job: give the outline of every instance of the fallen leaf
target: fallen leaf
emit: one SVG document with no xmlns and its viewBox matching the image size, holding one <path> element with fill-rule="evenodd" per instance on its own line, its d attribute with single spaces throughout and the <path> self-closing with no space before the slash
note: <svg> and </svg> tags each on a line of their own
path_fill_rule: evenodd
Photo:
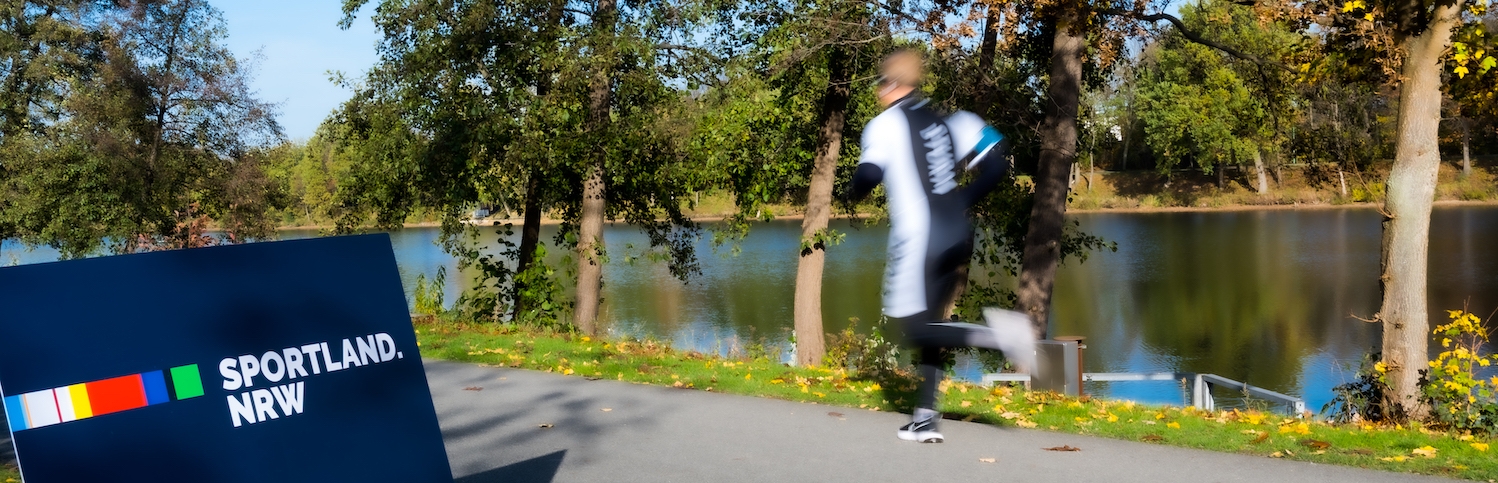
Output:
<svg viewBox="0 0 1498 483">
<path fill-rule="evenodd" d="M 1379 459 L 1383 461 L 1398 462 L 1404 462 L 1407 458 L 1402 455 L 1397 456 L 1389 457 L 1383 457 Z"/>
<path fill-rule="evenodd" d="M 476 386 L 475 386 L 471 386 L 469 387 L 465 387 L 464 390 L 469 391 L 480 391 L 484 388 Z"/>
<path fill-rule="evenodd" d="M 1012 412 L 1005 412 L 999 415 L 1005 419 L 1015 419 L 1021 416 L 1021 413 Z"/>
<path fill-rule="evenodd" d="M 1426 458 L 1433 458 L 1437 452 L 1437 449 L 1428 445 L 1423 447 L 1412 450 L 1412 454 L 1415 455 L 1422 456 Z"/>
<path fill-rule="evenodd" d="M 542 423 L 537 425 L 540 428 L 550 428 L 554 427 L 554 424 L 548 423 Z"/>
<path fill-rule="evenodd" d="M 1174 429 L 1179 429 L 1181 425 L 1177 422 L 1171 422 L 1167 424 L 1167 426 Z"/>
<path fill-rule="evenodd" d="M 995 463 L 997 459 L 993 458 L 980 458 L 979 461 L 983 463 Z"/>
<path fill-rule="evenodd" d="M 1348 451 L 1348 452 L 1354 454 L 1370 456 L 1376 453 L 1372 450 L 1364 448 L 1356 448 Z"/>
<path fill-rule="evenodd" d="M 1027 420 L 1017 420 L 1015 425 L 1025 428 L 1034 428 L 1038 426 L 1037 423 L 1032 422 Z"/>
<path fill-rule="evenodd" d="M 1481 452 L 1486 452 L 1489 447 L 1489 443 L 1468 443 L 1471 447 Z"/>
<path fill-rule="evenodd" d="M 1322 455 L 1326 453 L 1326 451 L 1324 450 L 1317 450 L 1319 451 L 1315 451 L 1312 453 L 1310 454 L 1317 455 Z"/>
<path fill-rule="evenodd" d="M 827 415 L 833 417 L 841 418 L 845 416 L 844 414 L 836 412 L 828 412 Z"/>
<path fill-rule="evenodd" d="M 612 408 L 601 408 L 601 411 L 605 412 L 609 412 L 613 410 Z"/>
<path fill-rule="evenodd" d="M 1277 451 L 1269 455 L 1269 457 L 1274 458 L 1283 458 L 1284 454 L 1279 451 Z"/>
<path fill-rule="evenodd" d="M 1329 442 L 1318 440 L 1310 439 L 1300 441 L 1300 444 L 1307 447 L 1318 450 L 1324 450 L 1330 448 L 1331 444 Z"/>
<path fill-rule="evenodd" d="M 1262 443 L 1268 439 L 1270 435 L 1268 432 L 1263 432 L 1250 443 L 1257 444 Z"/>
<path fill-rule="evenodd" d="M 1081 451 L 1080 448 L 1072 447 L 1068 445 L 1062 445 L 1064 446 L 1044 448 L 1043 449 L 1048 451 L 1067 452 L 1072 452 Z"/>
<path fill-rule="evenodd" d="M 969 401 L 963 400 L 960 404 L 961 407 L 965 408 L 969 407 L 973 404 Z"/>
<path fill-rule="evenodd" d="M 1141 441 L 1153 442 L 1157 442 L 1165 440 L 1163 437 L 1158 435 L 1152 434 L 1148 434 L 1141 437 Z"/>
</svg>

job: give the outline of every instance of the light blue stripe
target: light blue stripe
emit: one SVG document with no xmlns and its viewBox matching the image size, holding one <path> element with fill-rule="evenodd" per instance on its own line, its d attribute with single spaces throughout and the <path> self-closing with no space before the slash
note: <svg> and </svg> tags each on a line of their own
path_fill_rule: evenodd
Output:
<svg viewBox="0 0 1498 483">
<path fill-rule="evenodd" d="M 981 132 L 981 137 L 976 146 L 973 152 L 981 153 L 1003 140 L 1003 135 L 990 126 L 985 126 Z"/>
<path fill-rule="evenodd" d="M 6 416 L 9 422 L 12 432 L 28 429 L 26 425 L 26 418 L 23 404 L 21 400 L 21 396 L 9 396 L 4 399 L 4 403 L 6 411 Z"/>
</svg>

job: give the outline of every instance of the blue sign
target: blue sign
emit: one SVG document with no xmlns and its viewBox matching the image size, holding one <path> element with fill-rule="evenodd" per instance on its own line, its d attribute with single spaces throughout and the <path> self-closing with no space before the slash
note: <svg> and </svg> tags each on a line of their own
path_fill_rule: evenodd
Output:
<svg viewBox="0 0 1498 483">
<path fill-rule="evenodd" d="M 96 481 L 331 482 L 452 482 L 451 473 L 388 236 L 382 234 L 229 246 L 87 259 L 0 269 L 0 388 L 21 474 L 28 483 Z"/>
</svg>

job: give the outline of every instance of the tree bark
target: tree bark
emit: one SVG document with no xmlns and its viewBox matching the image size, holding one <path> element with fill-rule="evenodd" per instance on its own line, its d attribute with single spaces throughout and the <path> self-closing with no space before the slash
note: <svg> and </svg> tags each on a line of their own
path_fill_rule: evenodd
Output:
<svg viewBox="0 0 1498 483">
<path fill-rule="evenodd" d="M 833 47 L 829 61 L 829 83 L 825 91 L 817 144 L 817 152 L 810 180 L 807 205 L 802 230 L 802 245 L 811 245 L 800 251 L 795 289 L 794 322 L 797 364 L 810 366 L 819 365 L 825 353 L 824 334 L 821 306 L 822 286 L 826 246 L 822 243 L 811 243 L 817 235 L 825 233 L 831 214 L 831 197 L 842 140 L 847 106 L 850 94 L 850 68 L 846 52 L 842 46 Z"/>
<path fill-rule="evenodd" d="M 1258 194 L 1263 195 L 1268 194 L 1268 184 L 1266 170 L 1262 158 L 1261 152 L 1257 149 L 1254 150 L 1254 160 L 1257 176 L 1257 184 Z"/>
<path fill-rule="evenodd" d="M 1462 154 L 1462 178 L 1465 179 L 1471 176 L 1470 145 L 1471 134 L 1470 121 L 1463 118 Z"/>
<path fill-rule="evenodd" d="M 538 245 L 539 239 L 541 208 L 538 179 L 541 174 L 533 171 L 530 175 L 527 185 L 525 198 L 524 217 L 515 273 L 517 276 L 530 268 L 534 262 L 534 254 Z M 526 308 L 523 294 L 526 288 L 524 284 L 517 282 L 513 284 L 514 292 L 511 320 L 518 322 L 520 316 Z"/>
<path fill-rule="evenodd" d="M 1035 182 L 1034 201 L 1026 234 L 1017 294 L 1019 309 L 1030 316 L 1038 337 L 1044 337 L 1048 331 L 1048 319 L 1055 274 L 1060 260 L 1068 186 L 1067 179 L 1074 161 L 1078 139 L 1076 123 L 1081 89 L 1081 57 L 1086 45 L 1085 37 L 1073 30 L 1076 23 L 1076 13 L 1062 13 L 1054 32 L 1048 91 L 1049 101 L 1045 119 L 1040 130 L 1042 147 Z"/>
<path fill-rule="evenodd" d="M 575 322 L 582 333 L 597 335 L 596 320 L 600 302 L 603 239 L 602 234 L 606 189 L 604 177 L 604 165 L 607 153 L 601 149 L 596 151 L 583 182 L 583 197 L 578 242 L 578 276 L 576 294 Z M 590 84 L 590 102 L 588 128 L 592 139 L 601 140 L 606 138 L 610 120 L 612 67 L 614 50 L 612 45 L 615 20 L 615 0 L 597 0 L 593 20 L 601 31 L 595 33 L 595 69 Z"/>
<path fill-rule="evenodd" d="M 1381 266 L 1382 305 L 1377 317 L 1383 324 L 1382 357 L 1388 369 L 1387 402 L 1400 406 L 1413 418 L 1422 419 L 1430 409 L 1420 402 L 1418 382 L 1420 370 L 1424 369 L 1428 360 L 1428 337 L 1427 274 L 1430 215 L 1439 165 L 1438 136 L 1441 102 L 1441 59 L 1456 24 L 1461 2 L 1436 7 L 1430 26 L 1419 35 L 1406 38 L 1402 43 L 1405 55 L 1400 90 L 1395 161 L 1388 180 L 1384 212 Z"/>
</svg>

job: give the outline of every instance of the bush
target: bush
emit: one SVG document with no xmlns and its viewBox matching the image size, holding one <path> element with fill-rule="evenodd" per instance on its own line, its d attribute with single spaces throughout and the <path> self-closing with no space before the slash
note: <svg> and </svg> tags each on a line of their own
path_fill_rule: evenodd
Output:
<svg viewBox="0 0 1498 483">
<path fill-rule="evenodd" d="M 1334 398 L 1320 410 L 1333 421 L 1342 423 L 1398 421 L 1407 419 L 1400 405 L 1391 404 L 1384 398 L 1388 391 L 1386 372 L 1378 352 L 1365 357 L 1353 381 L 1333 387 Z"/>
<path fill-rule="evenodd" d="M 898 345 L 887 339 L 882 330 L 888 319 L 882 317 L 879 324 L 867 335 L 857 334 L 856 329 L 860 319 L 851 318 L 849 327 L 829 337 L 825 356 L 823 361 L 825 366 L 845 368 L 851 373 L 860 377 L 871 378 L 884 378 L 900 371 L 900 351 Z"/>
<path fill-rule="evenodd" d="M 1482 355 L 1482 349 L 1490 335 L 1480 319 L 1473 314 L 1455 310 L 1449 311 L 1450 323 L 1436 327 L 1432 332 L 1440 339 L 1443 350 L 1423 373 L 1421 384 L 1426 403 L 1430 405 L 1432 423 L 1455 430 L 1491 433 L 1498 432 L 1498 398 L 1494 391 L 1498 388 L 1498 377 L 1479 379 L 1476 374 L 1478 370 L 1498 362 L 1498 354 Z"/>
</svg>

